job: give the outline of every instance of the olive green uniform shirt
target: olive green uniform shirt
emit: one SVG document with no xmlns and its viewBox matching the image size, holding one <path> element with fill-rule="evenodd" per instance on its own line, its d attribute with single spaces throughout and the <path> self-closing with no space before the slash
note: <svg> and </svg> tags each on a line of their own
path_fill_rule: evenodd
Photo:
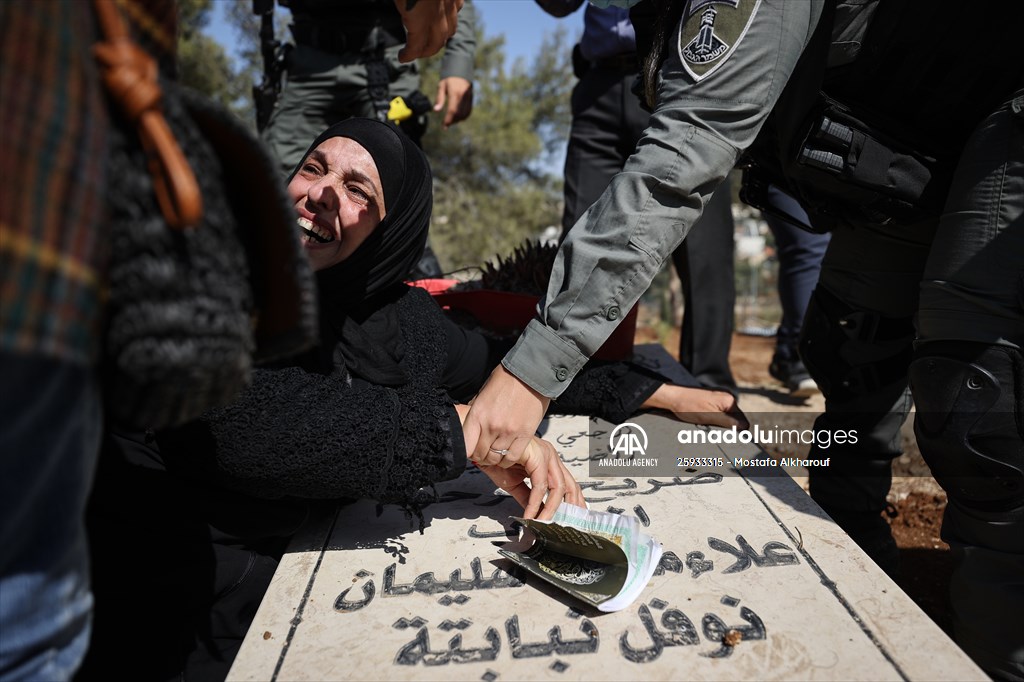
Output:
<svg viewBox="0 0 1024 682">
<path fill-rule="evenodd" d="M 364 39 L 373 43 L 372 28 L 367 28 L 365 38 L 358 29 L 359 24 L 372 24 L 377 13 L 383 13 L 381 20 L 392 34 L 403 31 L 393 0 L 324 0 L 305 4 L 302 11 L 316 12 L 317 27 L 328 33 L 336 27 L 357 38 L 345 50 L 336 52 L 300 43 L 293 46 L 289 59 L 285 85 L 262 136 L 280 162 L 282 174 L 287 177 L 302 158 L 309 144 L 318 134 L 337 121 L 356 116 L 375 118 L 377 113 L 369 92 L 366 58 L 360 47 Z M 467 0 L 460 13 L 456 31 L 446 44 L 440 67 L 440 78 L 458 77 L 473 82 L 476 45 L 476 14 L 472 2 Z M 389 70 L 388 100 L 398 96 L 407 97 L 420 87 L 420 72 L 416 62 L 401 63 L 397 56 L 405 41 L 384 49 L 383 57 Z M 434 93 L 427 93 L 432 102 Z"/>
<path fill-rule="evenodd" d="M 507 370 L 547 397 L 557 397 L 633 306 L 700 215 L 712 193 L 733 167 L 739 155 L 753 142 L 779 96 L 822 15 L 824 0 L 759 0 L 740 40 L 733 40 L 727 55 L 712 71 L 698 80 L 684 66 L 677 27 L 661 70 L 654 113 L 638 147 L 598 201 L 576 223 L 558 254 L 543 304 L 515 346 L 502 361 Z"/>
</svg>

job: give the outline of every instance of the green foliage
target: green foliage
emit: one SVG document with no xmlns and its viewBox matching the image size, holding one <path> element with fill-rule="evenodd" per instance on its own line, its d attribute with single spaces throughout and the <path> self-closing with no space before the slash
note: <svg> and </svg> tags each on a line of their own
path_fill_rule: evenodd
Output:
<svg viewBox="0 0 1024 682">
<path fill-rule="evenodd" d="M 179 30 L 182 39 L 191 40 L 208 25 L 212 8 L 212 0 L 178 0 L 178 14 Z"/>
<path fill-rule="evenodd" d="M 218 101 L 248 122 L 253 121 L 251 94 L 253 80 L 251 74 L 247 69 L 238 70 L 223 46 L 202 32 L 210 22 L 210 15 L 213 10 L 213 0 L 178 0 L 180 30 L 178 45 L 179 80 L 184 84 Z M 247 5 L 251 14 L 251 0 L 236 0 L 235 5 Z"/>
<path fill-rule="evenodd" d="M 241 63 L 238 67 L 240 73 L 246 73 L 251 83 L 259 83 L 262 77 L 262 65 L 259 40 L 261 20 L 253 11 L 253 0 L 229 0 L 226 6 L 226 16 L 230 25 L 234 28 L 236 35 L 235 51 L 239 55 Z M 275 29 L 282 30 L 282 20 L 275 16 Z"/>
<path fill-rule="evenodd" d="M 539 53 L 528 67 L 519 60 L 509 68 L 505 68 L 504 38 L 479 35 L 474 84 L 474 109 L 470 118 L 443 131 L 440 126 L 441 114 L 432 114 L 424 145 L 435 175 L 435 199 L 431 238 L 433 246 L 447 271 L 480 265 L 497 254 L 507 254 L 526 238 L 535 237 L 548 226 L 561 224 L 561 169 L 552 163 L 565 141 L 570 119 L 569 102 L 573 79 L 570 61 L 570 48 L 563 29 L 545 37 Z M 440 57 L 421 62 L 423 91 L 433 99 L 439 79 Z"/>
</svg>

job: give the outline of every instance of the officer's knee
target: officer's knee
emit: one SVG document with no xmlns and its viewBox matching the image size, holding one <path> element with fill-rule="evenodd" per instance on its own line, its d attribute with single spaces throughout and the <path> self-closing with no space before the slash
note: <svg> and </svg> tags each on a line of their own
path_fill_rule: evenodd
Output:
<svg viewBox="0 0 1024 682">
<path fill-rule="evenodd" d="M 950 341 L 925 343 L 919 348 L 910 369 L 910 380 L 917 407 L 915 431 L 920 449 L 934 476 L 947 493 L 953 518 L 947 512 L 947 522 L 956 521 L 971 538 L 953 538 L 1008 551 L 1024 551 L 1024 449 L 1024 356 L 1017 350 L 1007 347 Z"/>
<path fill-rule="evenodd" d="M 800 355 L 809 372 L 829 401 L 845 402 L 905 380 L 907 365 L 911 359 L 914 330 L 911 318 L 886 318 L 872 311 L 855 309 L 819 285 L 814 291 L 806 313 L 800 343 Z"/>
</svg>

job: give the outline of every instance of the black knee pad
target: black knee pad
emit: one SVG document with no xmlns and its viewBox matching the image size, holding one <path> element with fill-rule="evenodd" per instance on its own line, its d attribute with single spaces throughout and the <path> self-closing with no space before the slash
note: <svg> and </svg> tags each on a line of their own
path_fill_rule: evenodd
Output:
<svg viewBox="0 0 1024 682">
<path fill-rule="evenodd" d="M 800 357 L 828 400 L 846 401 L 903 380 L 911 358 L 914 333 L 912 318 L 885 318 L 871 311 L 856 309 L 819 285 L 812 294 L 803 325 L 800 342 Z"/>
<path fill-rule="evenodd" d="M 911 385 L 917 408 L 915 431 L 922 455 L 952 503 L 977 516 L 995 522 L 1012 522 L 1024 508 L 1024 356 L 1013 348 L 965 342 L 928 342 L 919 347 L 909 371 Z"/>
</svg>

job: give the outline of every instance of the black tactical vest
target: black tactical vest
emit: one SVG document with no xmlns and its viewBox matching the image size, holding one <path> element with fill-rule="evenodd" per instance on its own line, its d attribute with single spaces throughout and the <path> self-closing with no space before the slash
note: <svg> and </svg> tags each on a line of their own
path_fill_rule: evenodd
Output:
<svg viewBox="0 0 1024 682">
<path fill-rule="evenodd" d="M 845 217 L 879 223 L 906 224 L 939 217 L 961 152 L 974 128 L 1024 83 L 1024 2 L 965 3 L 948 0 L 876 0 L 870 3 L 838 1 L 827 5 L 818 27 L 759 136 L 741 163 L 746 168 L 742 198 L 758 208 L 769 181 L 798 198 L 810 215 L 815 231 L 828 231 Z M 845 30 L 851 17 L 862 19 L 871 14 L 856 54 L 851 55 Z"/>
</svg>

